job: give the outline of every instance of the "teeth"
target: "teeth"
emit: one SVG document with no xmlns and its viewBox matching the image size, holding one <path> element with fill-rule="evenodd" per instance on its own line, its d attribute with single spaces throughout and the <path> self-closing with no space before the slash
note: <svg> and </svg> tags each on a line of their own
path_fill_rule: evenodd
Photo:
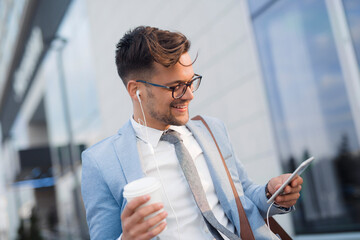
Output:
<svg viewBox="0 0 360 240">
<path fill-rule="evenodd" d="M 179 108 L 182 109 L 187 107 L 185 106 L 175 106 L 175 108 Z"/>
</svg>

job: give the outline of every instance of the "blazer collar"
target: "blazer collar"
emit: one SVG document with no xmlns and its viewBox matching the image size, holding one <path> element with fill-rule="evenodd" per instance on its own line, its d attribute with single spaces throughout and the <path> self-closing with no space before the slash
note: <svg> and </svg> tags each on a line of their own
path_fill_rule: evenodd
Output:
<svg viewBox="0 0 360 240">
<path fill-rule="evenodd" d="M 145 177 L 144 173 L 143 173 L 138 152 L 136 135 L 134 130 L 131 124 L 130 120 L 118 131 L 118 135 L 113 144 L 114 144 L 115 151 L 122 167 L 123 172 L 127 182 L 128 183 L 143 177 Z"/>
</svg>

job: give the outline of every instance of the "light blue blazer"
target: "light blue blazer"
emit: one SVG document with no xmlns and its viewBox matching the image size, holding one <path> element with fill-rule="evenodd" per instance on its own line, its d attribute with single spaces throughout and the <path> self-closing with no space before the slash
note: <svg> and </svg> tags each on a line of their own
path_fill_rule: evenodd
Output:
<svg viewBox="0 0 360 240">
<path fill-rule="evenodd" d="M 122 232 L 122 228 L 120 216 L 126 204 L 126 200 L 123 196 L 124 186 L 128 183 L 144 176 L 141 166 L 138 152 L 135 133 L 129 120 L 116 134 L 94 145 L 82 153 L 82 193 L 91 239 L 117 239 Z M 215 137 L 220 148 L 237 190 L 256 239 L 271 239 L 269 232 L 265 225 L 264 218 L 269 205 L 266 203 L 265 186 L 255 185 L 248 177 L 240 161 L 236 158 L 225 126 L 219 119 L 204 117 Z M 201 121 L 190 121 L 186 124 L 203 150 L 219 201 L 229 219 L 235 227 L 238 236 L 241 230 L 237 208 L 231 187 L 220 156 L 212 137 Z M 270 215 L 287 212 L 281 209 L 272 207 Z"/>
</svg>

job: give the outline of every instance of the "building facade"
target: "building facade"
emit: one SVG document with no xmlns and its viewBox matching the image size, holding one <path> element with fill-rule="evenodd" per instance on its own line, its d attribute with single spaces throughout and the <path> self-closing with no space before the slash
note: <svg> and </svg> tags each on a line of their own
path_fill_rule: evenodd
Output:
<svg viewBox="0 0 360 240">
<path fill-rule="evenodd" d="M 1 0 L 0 5 L 0 105 L 1 141 L 0 150 L 0 220 L 0 239 L 15 239 L 22 219 L 29 224 L 32 209 L 37 209 L 44 235 L 49 239 L 87 239 L 88 235 L 80 189 L 81 163 L 80 154 L 83 149 L 116 132 L 132 115 L 132 106 L 123 83 L 117 74 L 114 61 L 116 43 L 126 31 L 139 25 L 148 25 L 182 32 L 192 41 L 190 56 L 199 55 L 193 70 L 203 76 L 202 84 L 190 106 L 190 116 L 201 114 L 220 118 L 226 123 L 237 155 L 255 182 L 265 184 L 270 178 L 293 170 L 305 158 L 313 155 L 316 159 L 311 168 L 303 175 L 305 183 L 296 211 L 292 214 L 276 217 L 284 228 L 297 239 L 358 239 L 360 228 L 360 181 L 357 173 L 360 169 L 360 60 L 360 3 L 355 0 L 308 0 L 304 1 L 270 0 L 183 1 L 179 2 L 160 0 L 109 1 L 82 0 L 64 1 L 46 0 Z M 37 154 L 30 154 L 48 148 L 51 166 L 41 164 Z"/>
</svg>

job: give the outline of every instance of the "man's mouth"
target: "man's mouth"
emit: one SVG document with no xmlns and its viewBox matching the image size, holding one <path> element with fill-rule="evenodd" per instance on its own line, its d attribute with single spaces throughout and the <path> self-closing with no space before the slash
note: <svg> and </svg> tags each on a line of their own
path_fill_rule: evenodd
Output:
<svg viewBox="0 0 360 240">
<path fill-rule="evenodd" d="M 172 102 L 171 107 L 176 109 L 177 110 L 182 111 L 186 111 L 188 107 L 188 104 L 185 102 L 179 102 L 177 103 L 173 103 Z"/>
<path fill-rule="evenodd" d="M 175 108 L 180 109 L 184 109 L 188 107 L 185 105 L 179 105 L 177 106 L 172 106 Z"/>
</svg>

